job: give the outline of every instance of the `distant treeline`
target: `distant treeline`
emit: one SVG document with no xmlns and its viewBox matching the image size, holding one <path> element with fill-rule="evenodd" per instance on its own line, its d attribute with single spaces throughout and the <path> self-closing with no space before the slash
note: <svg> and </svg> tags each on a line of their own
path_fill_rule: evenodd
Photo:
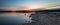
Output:
<svg viewBox="0 0 60 25">
<path fill-rule="evenodd" d="M 24 13 L 35 12 L 60 12 L 60 10 L 46 10 L 34 11 L 28 11 L 24 10 L 12 11 L 8 11 L 0 10 L 0 13 L 9 13 L 13 12 Z"/>
</svg>

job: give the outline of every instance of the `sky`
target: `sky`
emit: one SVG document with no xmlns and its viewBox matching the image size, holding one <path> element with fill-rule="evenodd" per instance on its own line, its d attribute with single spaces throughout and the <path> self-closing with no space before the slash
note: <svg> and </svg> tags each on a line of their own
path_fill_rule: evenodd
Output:
<svg viewBox="0 0 60 25">
<path fill-rule="evenodd" d="M 5 9 L 5 8 L 9 9 L 10 7 L 10 9 L 14 8 L 18 9 L 19 7 L 28 7 L 29 9 L 42 8 L 46 8 L 50 7 L 48 8 L 58 5 L 56 6 L 60 5 L 60 0 L 0 0 L 1 4 L 0 5 L 0 9 Z M 20 8 L 20 9 L 21 9 L 22 8 Z"/>
<path fill-rule="evenodd" d="M 40 6 L 49 5 L 59 5 L 60 4 L 60 0 L 1 0 L 3 6 L 28 6 L 26 5 L 36 4 Z"/>
</svg>

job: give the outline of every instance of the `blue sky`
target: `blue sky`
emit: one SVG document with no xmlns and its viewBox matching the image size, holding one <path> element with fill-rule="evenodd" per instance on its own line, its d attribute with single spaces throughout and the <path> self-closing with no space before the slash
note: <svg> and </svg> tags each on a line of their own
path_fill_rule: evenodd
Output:
<svg viewBox="0 0 60 25">
<path fill-rule="evenodd" d="M 49 4 L 54 5 L 59 5 L 60 4 L 60 0 L 1 0 L 2 3 L 3 1 L 3 6 L 24 6 L 32 4 L 36 4 L 45 5 L 51 5 Z"/>
</svg>

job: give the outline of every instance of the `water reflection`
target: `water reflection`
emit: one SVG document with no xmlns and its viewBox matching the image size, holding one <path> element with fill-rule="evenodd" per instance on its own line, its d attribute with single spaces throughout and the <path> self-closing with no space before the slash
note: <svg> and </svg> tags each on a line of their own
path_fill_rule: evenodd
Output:
<svg viewBox="0 0 60 25">
<path fill-rule="evenodd" d="M 30 15 L 24 15 L 26 14 L 30 14 L 28 13 L 0 13 L 0 20 L 2 25 L 6 25 L 4 24 L 9 25 L 15 25 L 22 24 L 26 23 L 31 22 L 31 18 L 27 17 Z"/>
</svg>

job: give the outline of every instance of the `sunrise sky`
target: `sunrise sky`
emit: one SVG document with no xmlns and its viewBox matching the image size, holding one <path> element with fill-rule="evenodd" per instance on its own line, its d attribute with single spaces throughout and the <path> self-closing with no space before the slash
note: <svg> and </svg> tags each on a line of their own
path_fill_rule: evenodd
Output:
<svg viewBox="0 0 60 25">
<path fill-rule="evenodd" d="M 47 6 L 52 7 L 50 6 L 60 5 L 60 0 L 1 0 L 2 4 L 1 7 L 7 7 L 5 8 L 10 7 L 8 8 L 13 7 L 22 7 L 20 6 L 24 7 L 22 6 L 28 7 L 32 9 L 33 7 L 33 9 L 36 8 L 47 7 Z"/>
</svg>

